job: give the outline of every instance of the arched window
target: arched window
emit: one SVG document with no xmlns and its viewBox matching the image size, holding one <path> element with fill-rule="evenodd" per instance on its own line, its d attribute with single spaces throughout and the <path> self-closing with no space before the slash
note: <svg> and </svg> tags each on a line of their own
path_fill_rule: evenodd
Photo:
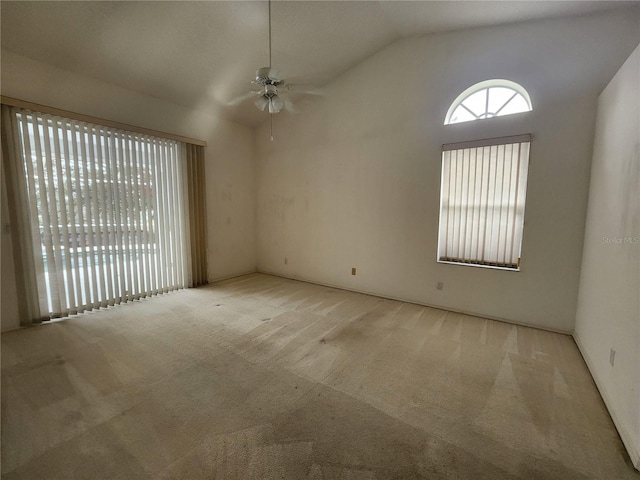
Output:
<svg viewBox="0 0 640 480">
<path fill-rule="evenodd" d="M 530 111 L 532 110 L 531 101 L 527 91 L 517 83 L 502 79 L 493 79 L 478 83 L 470 87 L 460 94 L 452 104 L 447 113 L 444 124 L 453 124 Z"/>
</svg>

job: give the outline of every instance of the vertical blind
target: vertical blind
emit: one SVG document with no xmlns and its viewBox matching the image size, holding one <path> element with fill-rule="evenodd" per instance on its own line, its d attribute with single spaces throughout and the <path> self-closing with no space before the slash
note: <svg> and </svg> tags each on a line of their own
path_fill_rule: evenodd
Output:
<svg viewBox="0 0 640 480">
<path fill-rule="evenodd" d="M 443 146 L 438 253 L 438 261 L 512 269 L 519 269 L 524 217 L 530 142 L 528 135 Z"/>
<path fill-rule="evenodd" d="M 3 107 L 3 122 L 10 122 L 10 133 L 19 161 L 14 163 L 15 177 L 25 182 L 18 188 L 26 198 L 25 206 L 28 210 L 27 232 L 30 239 L 38 306 L 40 318 L 63 316 L 190 286 L 191 259 L 188 216 L 186 145 L 176 141 L 9 107 Z"/>
</svg>

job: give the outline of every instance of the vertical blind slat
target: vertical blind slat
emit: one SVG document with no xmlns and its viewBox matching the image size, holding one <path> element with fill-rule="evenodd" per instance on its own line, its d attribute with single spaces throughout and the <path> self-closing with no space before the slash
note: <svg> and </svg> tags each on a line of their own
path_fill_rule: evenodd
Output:
<svg viewBox="0 0 640 480">
<path fill-rule="evenodd" d="M 144 290 L 144 277 L 141 262 L 141 250 L 142 240 L 140 220 L 141 213 L 140 194 L 132 194 L 133 208 L 131 218 L 133 234 L 132 244 L 134 245 L 134 276 L 136 283 L 135 294 L 134 298 L 139 300 Z M 139 186 L 139 170 L 138 166 L 139 160 L 139 143 L 135 141 L 135 136 L 131 135 L 132 139 L 131 162 L 131 167 L 132 185 Z"/>
<path fill-rule="evenodd" d="M 514 261 L 512 253 L 513 252 L 512 218 L 511 212 L 515 208 L 508 208 L 505 215 L 504 236 L 505 239 L 503 263 L 513 263 Z M 509 164 L 508 187 L 508 194 L 507 205 L 514 205 L 515 200 L 514 191 L 514 183 L 513 178 L 515 170 L 517 169 L 513 166 L 518 164 L 514 157 L 518 145 L 513 145 L 511 149 L 511 155 Z"/>
<path fill-rule="evenodd" d="M 172 172 L 170 156 L 170 153 L 165 142 L 162 142 L 162 149 L 164 153 L 164 160 L 163 162 L 164 174 L 162 179 L 163 187 L 164 219 L 165 225 L 168 225 L 170 221 L 172 206 L 167 194 L 170 190 L 170 185 Z M 175 240 L 172 233 L 168 227 L 165 230 L 166 243 L 168 246 L 166 253 L 167 253 L 167 282 L 165 286 L 165 292 L 169 292 L 175 281 L 175 276 L 172 268 L 174 265 L 175 259 L 172 248 L 175 244 Z"/>
<path fill-rule="evenodd" d="M 172 281 L 170 268 L 171 262 L 171 245 L 170 232 L 165 227 L 168 221 L 168 213 L 169 205 L 165 194 L 167 189 L 166 185 L 169 173 L 167 169 L 167 160 L 166 156 L 167 152 L 163 142 L 159 142 L 159 150 L 163 158 L 159 163 L 161 173 L 158 176 L 158 182 L 160 189 L 160 195 L 161 213 L 160 220 L 162 223 L 162 235 L 164 248 L 160 247 L 163 255 L 163 267 L 162 271 L 163 277 L 163 293 L 167 292 Z"/>
<path fill-rule="evenodd" d="M 138 246 L 137 229 L 136 219 L 137 213 L 137 199 L 135 187 L 137 182 L 135 174 L 135 150 L 136 146 L 133 134 L 127 133 L 127 142 L 126 159 L 128 167 L 128 181 L 129 187 L 128 191 L 129 205 L 128 215 L 127 219 L 128 223 L 127 227 L 128 242 L 131 259 L 129 276 L 131 284 L 130 298 L 134 300 L 139 299 L 140 283 L 140 278 L 138 270 L 138 254 L 137 250 Z"/>
<path fill-rule="evenodd" d="M 79 226 L 79 245 L 80 253 L 78 257 L 79 261 L 77 272 L 82 278 L 80 286 L 81 290 L 80 295 L 81 301 L 78 306 L 78 312 L 84 311 L 84 306 L 90 302 L 90 280 L 87 272 L 88 268 L 88 254 L 86 246 L 87 244 L 85 224 L 85 217 L 83 209 L 83 203 L 79 203 L 77 210 Z M 79 156 L 77 139 L 79 135 L 79 127 L 76 122 L 70 122 L 71 148 L 71 155 L 75 162 L 75 169 L 76 193 L 78 201 L 81 197 L 80 192 L 80 188 L 82 184 L 81 171 L 83 171 L 81 160 Z M 80 268 L 80 261 L 82 265 Z"/>
<path fill-rule="evenodd" d="M 498 166 L 500 173 L 500 178 L 498 182 L 498 191 L 499 205 L 495 206 L 498 208 L 498 220 L 496 223 L 497 238 L 496 245 L 496 259 L 498 263 L 502 252 L 503 238 L 502 232 L 503 230 L 503 218 L 505 195 L 505 180 L 506 160 L 508 152 L 508 146 L 504 146 L 499 149 L 499 159 Z"/>
<path fill-rule="evenodd" d="M 61 264 L 59 256 L 55 249 L 57 244 L 56 239 L 59 235 L 58 222 L 51 221 L 47 232 L 48 236 L 48 245 L 51 250 L 51 257 L 55 264 L 56 268 L 48 270 L 49 281 L 55 284 L 56 288 L 52 290 L 52 299 L 56 308 L 55 313 L 59 312 L 64 304 L 61 300 L 64 295 L 64 285 L 60 285 L 60 282 L 54 280 L 60 280 Z M 43 160 L 41 164 L 43 173 L 41 181 L 43 185 L 47 183 L 55 183 L 54 177 L 52 171 L 52 162 L 44 160 L 45 158 L 51 158 L 50 136 L 48 134 L 49 127 L 46 116 L 42 121 L 42 133 L 38 137 Z M 56 220 L 56 206 L 55 189 L 48 189 L 42 188 L 44 203 L 46 210 L 47 219 Z"/>
<path fill-rule="evenodd" d="M 69 262 L 67 267 L 69 275 L 73 278 L 66 280 L 72 282 L 73 298 L 70 299 L 69 311 L 71 315 L 79 312 L 77 307 L 83 302 L 80 296 L 81 286 L 81 278 L 79 274 L 78 259 L 78 243 L 77 218 L 75 204 L 73 200 L 73 171 L 68 139 L 70 134 L 68 126 L 65 122 L 61 122 L 61 134 L 59 139 L 62 143 L 61 154 L 65 160 L 64 184 L 65 194 L 70 197 L 70 201 L 66 204 L 69 212 L 68 225 L 69 228 L 67 233 L 69 237 L 67 255 Z"/>
<path fill-rule="evenodd" d="M 197 191 L 197 209 L 198 215 L 195 217 L 199 228 L 197 249 L 198 257 L 197 256 L 200 272 L 198 285 L 207 283 L 208 279 L 207 264 L 207 236 L 206 209 L 206 199 L 205 180 L 206 176 L 205 168 L 204 147 L 200 146 L 194 146 L 197 151 L 198 184 Z"/>
<path fill-rule="evenodd" d="M 103 156 L 104 186 L 105 222 L 107 230 L 107 249 L 110 260 L 108 267 L 109 285 L 109 306 L 115 305 L 119 294 L 117 273 L 116 238 L 115 226 L 116 222 L 115 217 L 113 197 L 113 186 L 112 181 L 113 177 L 111 158 L 112 155 L 109 131 L 103 128 L 101 133 L 102 139 Z"/>
<path fill-rule="evenodd" d="M 108 241 L 106 235 L 104 217 L 101 175 L 102 165 L 101 153 L 99 143 L 99 138 L 94 127 L 89 130 L 89 141 L 88 148 L 92 169 L 92 187 L 91 192 L 92 206 L 94 209 L 94 223 L 97 233 L 95 243 L 96 249 L 97 265 L 96 274 L 98 281 L 100 295 L 97 304 L 101 307 L 107 307 L 108 289 L 107 277 L 108 263 L 105 257 L 104 249 Z"/>
<path fill-rule="evenodd" d="M 495 214 L 496 194 L 497 160 L 498 153 L 496 145 L 489 148 L 489 152 L 490 183 L 488 184 L 489 192 L 489 198 L 487 206 L 488 210 L 487 222 L 488 228 L 488 237 L 484 247 L 486 247 L 482 261 L 490 261 L 494 252 L 494 220 Z"/>
<path fill-rule="evenodd" d="M 196 153 L 192 146 L 188 144 L 186 155 L 187 159 L 186 166 L 186 174 L 188 198 L 188 209 L 194 212 L 196 195 L 199 193 L 194 191 L 195 183 L 195 175 L 197 167 L 197 158 L 193 158 Z M 198 252 L 197 247 L 199 227 L 193 216 L 190 220 L 190 226 L 189 231 L 190 235 L 192 272 L 191 285 L 197 285 L 200 277 L 200 266 L 197 258 Z"/>
<path fill-rule="evenodd" d="M 43 219 L 43 226 L 42 230 L 44 237 L 44 244 L 46 256 L 51 265 L 49 269 L 45 269 L 45 277 L 51 286 L 49 293 L 49 301 L 52 303 L 53 313 L 56 314 L 61 311 L 59 287 L 57 280 L 57 269 L 52 267 L 56 267 L 58 262 L 57 256 L 55 254 L 53 244 L 55 226 L 51 220 L 51 198 L 54 193 L 52 189 L 47 189 L 46 185 L 48 181 L 52 181 L 51 176 L 47 174 L 47 168 L 44 159 L 48 157 L 47 152 L 47 141 L 41 137 L 46 136 L 46 120 L 39 118 L 34 131 L 35 151 L 38 155 L 37 168 L 38 182 L 40 202 L 40 209 Z"/>
<path fill-rule="evenodd" d="M 85 222 L 83 228 L 86 232 L 86 253 L 87 263 L 85 267 L 86 274 L 89 280 L 89 285 L 90 289 L 87 301 L 87 307 L 91 309 L 96 307 L 97 289 L 95 275 L 95 263 L 94 240 L 95 234 L 92 228 L 93 222 L 93 215 L 89 190 L 90 176 L 90 166 L 87 153 L 86 134 L 86 127 L 83 125 L 79 125 L 78 135 L 80 162 L 79 162 L 82 167 L 82 174 L 81 193 L 83 205 Z"/>
<path fill-rule="evenodd" d="M 30 214 L 30 226 L 32 238 L 32 249 L 36 282 L 38 289 L 38 304 L 40 313 L 48 310 L 48 291 L 46 287 L 46 275 L 44 270 L 42 241 L 44 240 L 44 232 L 40 231 L 38 219 L 38 212 L 41 207 L 38 201 L 29 202 Z M 35 148 L 35 132 L 37 129 L 37 124 L 31 123 L 31 130 L 26 122 L 22 122 L 22 147 L 24 150 L 24 158 L 29 159 L 37 157 L 39 152 Z M 26 180 L 27 194 L 32 198 L 36 200 L 39 196 L 36 191 L 36 181 L 37 177 L 35 173 L 34 166 L 32 161 L 25 161 L 26 167 Z M 34 132 L 33 137 L 34 142 L 32 145 L 32 138 L 29 131 Z"/>
<path fill-rule="evenodd" d="M 124 269 L 123 273 L 124 281 L 124 289 L 122 293 L 124 300 L 127 301 L 133 299 L 130 295 L 134 288 L 132 281 L 131 271 L 133 259 L 130 231 L 130 223 L 128 217 L 130 211 L 132 210 L 131 205 L 131 184 L 130 171 L 128 167 L 128 140 L 126 134 L 123 132 L 118 134 L 121 166 L 122 182 L 123 189 L 120 206 L 122 235 L 124 247 Z"/>
<path fill-rule="evenodd" d="M 442 205 L 440 223 L 443 234 L 445 239 L 444 244 L 444 250 L 443 254 L 446 258 L 448 255 L 449 235 L 449 214 L 450 214 L 448 206 L 449 196 L 449 187 L 451 175 L 449 174 L 450 164 L 450 152 L 446 150 L 443 154 L 443 173 L 441 181 L 441 185 L 442 197 L 441 201 Z"/>
<path fill-rule="evenodd" d="M 178 195 L 175 181 L 178 174 L 175 155 L 175 151 L 171 151 L 169 156 L 170 158 L 170 169 L 171 173 L 168 178 L 168 192 L 173 192 L 173 194 Z M 172 272 L 174 276 L 172 285 L 176 285 L 182 282 L 181 268 L 182 266 L 182 255 L 173 255 Z M 179 205 L 175 202 L 170 202 L 170 208 L 169 213 L 170 217 L 178 219 L 181 218 L 177 207 Z M 182 249 L 181 235 L 180 232 L 172 231 L 171 233 L 172 239 L 178 249 Z"/>
<path fill-rule="evenodd" d="M 149 210 L 154 212 L 154 221 L 149 227 L 150 234 L 153 239 L 155 247 L 153 251 L 153 260 L 150 266 L 151 278 L 149 291 L 151 295 L 157 295 L 159 283 L 158 276 L 158 270 L 159 254 L 157 215 L 158 210 L 157 201 L 157 197 L 155 194 L 155 187 L 157 180 L 155 174 L 154 166 L 156 161 L 155 156 L 155 141 L 151 140 L 148 145 L 149 167 L 149 180 L 147 186 L 148 195 L 150 195 Z"/>
<path fill-rule="evenodd" d="M 458 165 L 458 157 L 461 152 L 456 151 L 452 160 L 453 170 L 453 176 L 452 181 L 453 193 L 451 203 L 453 207 L 452 212 L 453 213 L 451 225 L 452 231 L 452 240 L 451 247 L 453 255 L 457 255 L 458 240 L 459 236 L 455 234 L 459 231 L 459 208 L 457 203 L 457 199 L 459 190 L 458 185 L 459 180 Z"/>
<path fill-rule="evenodd" d="M 168 178 L 169 182 L 169 191 L 174 192 L 174 194 L 179 195 L 176 182 L 178 176 L 177 167 L 174 156 L 175 152 L 171 151 L 170 155 L 171 173 Z M 175 285 L 182 282 L 180 273 L 182 268 L 182 255 L 174 255 L 174 262 L 175 270 L 172 269 L 175 275 L 173 284 Z M 181 217 L 177 202 L 171 202 L 171 209 L 170 213 L 172 217 L 179 220 Z M 180 232 L 172 231 L 172 236 L 174 239 L 176 246 L 181 249 L 182 245 Z"/>
<path fill-rule="evenodd" d="M 476 179 L 474 187 L 475 188 L 474 197 L 474 225 L 473 236 L 474 248 L 472 250 L 472 255 L 474 258 L 478 258 L 480 242 L 479 243 L 480 221 L 480 201 L 482 189 L 481 188 L 483 176 L 483 168 L 482 157 L 478 155 L 478 148 L 474 148 L 474 154 L 475 164 L 474 169 L 476 172 Z"/>
<path fill-rule="evenodd" d="M 174 151 L 174 166 L 175 176 L 172 177 L 172 189 L 175 195 L 180 198 L 184 198 L 183 193 L 181 180 L 182 178 L 182 169 L 175 156 L 178 153 Z M 178 280 L 175 284 L 181 284 L 185 283 L 185 279 L 183 275 L 185 270 L 184 259 L 183 255 L 176 255 L 177 260 L 176 271 L 178 275 Z M 173 202 L 174 210 L 174 218 L 177 218 L 179 223 L 183 223 L 183 203 Z M 184 235 L 184 231 L 180 230 L 174 233 L 178 238 L 178 248 L 181 252 L 185 247 L 183 235 Z"/>
<path fill-rule="evenodd" d="M 143 274 L 144 287 L 143 288 L 143 296 L 147 296 L 150 289 L 150 263 L 149 239 L 148 210 L 146 190 L 145 186 L 147 182 L 147 175 L 148 141 L 144 141 L 141 146 L 142 151 L 140 156 L 139 175 L 140 180 L 143 186 L 143 190 L 139 196 L 140 202 L 140 217 L 141 239 L 141 253 L 143 260 L 141 267 Z"/>
<path fill-rule="evenodd" d="M 121 209 L 122 200 L 124 195 L 123 180 L 123 174 L 121 168 L 122 163 L 117 132 L 110 132 L 108 140 L 109 141 L 111 156 L 110 162 L 111 174 L 113 183 L 111 187 L 113 196 L 114 242 L 115 253 L 114 256 L 114 268 L 117 278 L 116 284 L 117 292 L 115 296 L 114 303 L 119 304 L 124 301 L 124 292 L 126 288 L 125 271 L 125 249 L 124 234 L 122 226 L 123 219 Z"/>
<path fill-rule="evenodd" d="M 62 281 L 63 286 L 69 283 L 70 288 L 64 288 L 60 299 L 63 304 L 63 310 L 70 311 L 75 303 L 74 299 L 75 293 L 73 286 L 73 279 L 70 255 L 70 245 L 68 239 L 70 235 L 69 222 L 67 213 L 70 209 L 66 201 L 66 189 L 65 174 L 63 171 L 63 162 L 66 162 L 66 158 L 61 155 L 60 141 L 62 141 L 61 135 L 62 131 L 55 119 L 51 119 L 51 128 L 56 131 L 50 137 L 53 147 L 52 151 L 57 161 L 53 162 L 52 168 L 55 172 L 57 189 L 55 191 L 57 194 L 56 203 L 60 221 L 58 222 L 59 230 L 57 241 L 60 245 L 57 253 L 60 253 L 62 267 L 59 271 L 63 277 Z"/>
<path fill-rule="evenodd" d="M 515 165 L 513 177 L 514 177 L 513 196 L 512 202 L 517 205 L 518 201 L 518 197 L 519 181 L 518 174 L 520 167 L 521 152 L 520 143 L 514 148 L 515 156 Z M 509 255 L 513 262 L 515 258 L 516 232 L 517 208 L 513 208 L 510 213 L 511 217 L 510 221 L 511 225 L 511 241 L 509 251 Z"/>
</svg>

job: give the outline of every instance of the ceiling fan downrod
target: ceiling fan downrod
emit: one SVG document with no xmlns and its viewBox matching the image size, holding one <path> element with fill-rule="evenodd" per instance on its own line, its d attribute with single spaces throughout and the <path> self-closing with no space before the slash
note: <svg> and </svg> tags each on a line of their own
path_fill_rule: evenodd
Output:
<svg viewBox="0 0 640 480">
<path fill-rule="evenodd" d="M 268 26 L 269 48 L 269 69 L 271 69 L 272 65 L 272 44 L 271 23 L 271 0 L 268 0 Z"/>
</svg>

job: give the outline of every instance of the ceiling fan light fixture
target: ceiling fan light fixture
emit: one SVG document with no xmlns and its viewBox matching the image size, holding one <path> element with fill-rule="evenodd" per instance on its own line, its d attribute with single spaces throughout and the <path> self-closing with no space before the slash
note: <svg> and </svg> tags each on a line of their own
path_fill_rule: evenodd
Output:
<svg viewBox="0 0 640 480">
<path fill-rule="evenodd" d="M 256 107 L 262 111 L 264 111 L 267 106 L 271 104 L 270 99 L 265 96 L 260 96 L 255 102 Z"/>
<path fill-rule="evenodd" d="M 264 93 L 266 97 L 270 98 L 278 95 L 278 91 L 276 87 L 277 86 L 272 85 L 268 84 L 270 85 L 265 85 L 264 89 Z"/>
<path fill-rule="evenodd" d="M 275 95 L 270 98 L 269 103 L 269 113 L 273 114 L 275 113 L 279 113 L 282 109 L 284 106 L 284 101 L 281 99 L 276 95 Z"/>
</svg>

